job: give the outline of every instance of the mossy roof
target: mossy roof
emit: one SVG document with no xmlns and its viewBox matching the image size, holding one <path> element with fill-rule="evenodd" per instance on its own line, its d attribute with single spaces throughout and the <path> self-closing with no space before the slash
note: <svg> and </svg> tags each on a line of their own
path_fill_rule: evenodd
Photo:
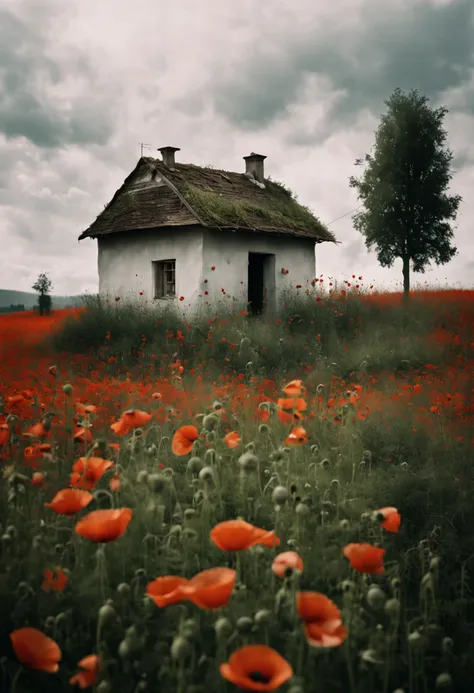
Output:
<svg viewBox="0 0 474 693">
<path fill-rule="evenodd" d="M 264 188 L 259 187 L 244 174 L 178 163 L 171 170 L 160 160 L 143 156 L 109 203 L 92 224 L 80 235 L 79 240 L 88 237 L 94 238 L 123 231 L 136 231 L 156 228 L 194 225 L 198 224 L 210 228 L 227 228 L 257 231 L 273 234 L 287 234 L 312 239 L 316 242 L 337 242 L 333 235 L 308 208 L 297 202 L 292 193 L 279 183 L 265 178 Z"/>
</svg>

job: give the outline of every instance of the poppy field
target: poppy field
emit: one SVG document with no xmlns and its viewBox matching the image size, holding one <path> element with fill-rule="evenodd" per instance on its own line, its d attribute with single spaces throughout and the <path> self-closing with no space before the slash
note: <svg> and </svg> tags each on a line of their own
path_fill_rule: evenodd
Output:
<svg viewBox="0 0 474 693">
<path fill-rule="evenodd" d="M 190 693 L 246 691 L 285 691 L 289 693 L 427 693 L 437 690 L 471 692 L 474 673 L 474 504 L 472 500 L 474 432 L 474 291 L 424 289 L 412 293 L 407 307 L 399 294 L 368 293 L 358 284 L 326 290 L 323 284 L 289 297 L 277 318 L 255 321 L 231 305 L 190 318 L 176 314 L 159 314 L 147 306 L 91 301 L 85 308 L 52 312 L 49 317 L 27 312 L 0 316 L 0 690 L 13 693 L 89 690 L 98 693 Z"/>
</svg>

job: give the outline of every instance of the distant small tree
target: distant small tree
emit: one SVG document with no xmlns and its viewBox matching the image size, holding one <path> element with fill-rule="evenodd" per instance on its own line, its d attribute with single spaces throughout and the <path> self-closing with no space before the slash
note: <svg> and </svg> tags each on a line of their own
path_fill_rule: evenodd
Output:
<svg viewBox="0 0 474 693">
<path fill-rule="evenodd" d="M 45 273 L 41 273 L 32 287 L 38 294 L 38 306 L 40 315 L 49 315 L 51 308 L 52 300 L 50 294 L 52 288 L 52 282 Z"/>
<path fill-rule="evenodd" d="M 397 88 L 386 103 L 388 110 L 382 117 L 375 139 L 374 155 L 366 154 L 364 160 L 358 159 L 355 163 L 360 167 L 364 162 L 367 166 L 361 178 L 350 177 L 350 187 L 357 189 L 359 199 L 363 201 L 364 210 L 353 216 L 355 228 L 364 235 L 367 249 L 375 245 L 379 263 L 385 267 L 392 267 L 395 258 L 402 258 L 404 299 L 409 299 L 410 283 L 410 260 L 414 272 L 424 273 L 425 267 L 433 259 L 437 265 L 448 263 L 458 251 L 451 243 L 453 232 L 448 220 L 455 220 L 461 199 L 460 195 L 450 196 L 446 192 L 452 177 L 450 170 L 452 154 L 445 146 L 447 133 L 442 126 L 447 109 L 439 108 L 435 110 L 428 106 L 428 99 L 416 90 L 406 94 Z"/>
</svg>

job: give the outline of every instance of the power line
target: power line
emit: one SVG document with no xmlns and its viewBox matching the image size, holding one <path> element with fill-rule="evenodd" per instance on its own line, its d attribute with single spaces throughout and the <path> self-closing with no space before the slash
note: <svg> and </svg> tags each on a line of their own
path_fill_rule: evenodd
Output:
<svg viewBox="0 0 474 693">
<path fill-rule="evenodd" d="M 345 217 L 358 209 L 363 206 L 363 204 L 359 204 L 358 206 L 350 210 L 344 214 L 338 217 L 327 224 L 326 226 L 329 226 L 339 220 Z"/>
</svg>

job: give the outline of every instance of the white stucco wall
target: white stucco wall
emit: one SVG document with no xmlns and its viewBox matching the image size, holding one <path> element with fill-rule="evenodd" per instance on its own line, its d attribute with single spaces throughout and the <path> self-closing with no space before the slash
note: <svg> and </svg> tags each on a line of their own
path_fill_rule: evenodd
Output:
<svg viewBox="0 0 474 693">
<path fill-rule="evenodd" d="M 301 292 L 311 287 L 310 281 L 315 277 L 315 246 L 313 240 L 252 232 L 203 229 L 199 226 L 142 232 L 112 234 L 98 240 L 99 294 L 111 300 L 117 297 L 124 301 L 134 300 L 154 304 L 152 261 L 176 259 L 176 301 L 179 309 L 186 310 L 206 302 L 213 304 L 223 300 L 227 306 L 235 298 L 241 308 L 246 308 L 248 297 L 248 271 L 249 253 L 262 253 L 275 255 L 274 277 L 265 276 L 265 281 L 274 291 L 277 303 L 282 289 L 301 285 Z M 281 272 L 282 267 L 289 271 L 287 275 Z M 185 299 L 181 302 L 177 301 L 181 295 Z"/>
<path fill-rule="evenodd" d="M 112 300 L 117 296 L 126 301 L 135 300 L 154 303 L 152 262 L 169 259 L 176 259 L 176 296 L 185 296 L 188 302 L 195 302 L 201 287 L 201 281 L 203 246 L 203 233 L 200 227 L 192 227 L 160 229 L 149 231 L 112 234 L 98 239 L 99 294 Z"/>
<path fill-rule="evenodd" d="M 250 252 L 275 254 L 275 285 L 277 302 L 282 289 L 302 285 L 301 291 L 312 288 L 310 282 L 315 276 L 315 243 L 309 239 L 243 231 L 211 230 L 205 229 L 204 234 L 203 259 L 203 279 L 207 278 L 209 283 L 201 285 L 210 292 L 206 300 L 222 299 L 222 290 L 247 303 L 248 258 Z M 282 267 L 289 271 L 285 276 L 281 271 Z M 215 265 L 215 271 L 210 269 Z"/>
</svg>

